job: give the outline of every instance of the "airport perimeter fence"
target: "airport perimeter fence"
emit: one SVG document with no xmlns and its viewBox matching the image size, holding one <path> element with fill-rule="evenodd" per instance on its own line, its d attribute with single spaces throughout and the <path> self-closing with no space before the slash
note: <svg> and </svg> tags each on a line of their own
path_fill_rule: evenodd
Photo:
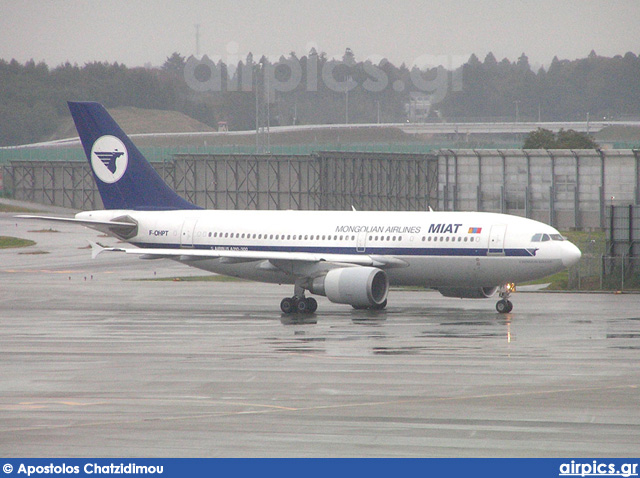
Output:
<svg viewBox="0 0 640 478">
<path fill-rule="evenodd" d="M 640 257 L 625 255 L 616 256 L 591 254 L 584 254 L 578 264 L 570 268 L 567 272 L 559 274 L 552 287 L 561 290 L 596 291 L 640 291 Z M 564 277 L 566 275 L 566 283 Z"/>
<path fill-rule="evenodd" d="M 453 147 L 454 143 L 441 143 L 407 142 L 405 143 L 318 143 L 279 145 L 271 145 L 267 154 L 275 156 L 282 155 L 309 155 L 323 151 L 386 153 L 401 153 L 416 154 L 431 153 L 440 149 Z M 79 145 L 72 147 L 54 147 L 0 148 L 0 165 L 15 161 L 86 161 L 83 149 Z M 139 147 L 139 149 L 150 162 L 161 162 L 176 155 L 188 154 L 215 155 L 238 154 L 256 154 L 256 145 L 249 145 L 229 144 L 231 145 Z M 509 143 L 508 147 L 518 147 Z M 507 147 L 500 143 L 499 147 Z"/>
</svg>

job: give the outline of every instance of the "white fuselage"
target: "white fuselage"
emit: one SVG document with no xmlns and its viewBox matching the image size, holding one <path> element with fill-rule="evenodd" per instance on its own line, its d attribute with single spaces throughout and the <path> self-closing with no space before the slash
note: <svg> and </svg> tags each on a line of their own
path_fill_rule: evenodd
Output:
<svg viewBox="0 0 640 478">
<path fill-rule="evenodd" d="M 140 248 L 235 251 L 272 251 L 355 255 L 380 257 L 392 285 L 415 285 L 431 287 L 492 287 L 511 282 L 517 283 L 545 277 L 576 263 L 581 254 L 574 245 L 563 239 L 554 228 L 534 220 L 502 214 L 469 212 L 371 212 L 341 211 L 258 211 L 200 210 L 160 211 L 103 210 L 78 213 L 78 219 L 111 220 L 128 216 L 138 224 L 137 233 L 126 240 Z M 216 273 L 258 281 L 278 283 L 295 283 L 296 276 L 310 273 L 302 265 L 290 270 L 274 261 L 216 258 L 193 259 L 184 257 L 184 264 Z M 321 265 L 315 264 L 315 268 L 322 271 Z"/>
</svg>

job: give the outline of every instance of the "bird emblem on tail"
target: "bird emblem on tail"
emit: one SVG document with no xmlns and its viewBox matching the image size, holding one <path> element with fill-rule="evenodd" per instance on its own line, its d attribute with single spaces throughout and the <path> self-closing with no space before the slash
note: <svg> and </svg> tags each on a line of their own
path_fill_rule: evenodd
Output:
<svg viewBox="0 0 640 478">
<path fill-rule="evenodd" d="M 112 174 L 115 174 L 117 166 L 116 161 L 120 156 L 124 155 L 124 152 L 114 151 L 110 151 L 98 152 L 96 151 L 95 153 L 102 162 L 108 169 Z"/>
</svg>

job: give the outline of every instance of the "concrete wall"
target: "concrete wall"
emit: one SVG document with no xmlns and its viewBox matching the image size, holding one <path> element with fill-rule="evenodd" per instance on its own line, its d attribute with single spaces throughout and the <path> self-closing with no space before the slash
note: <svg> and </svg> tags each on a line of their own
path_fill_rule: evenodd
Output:
<svg viewBox="0 0 640 478">
<path fill-rule="evenodd" d="M 605 207 L 612 204 L 619 205 L 640 203 L 639 155 L 637 151 L 623 150 L 441 150 L 438 155 L 439 183 L 439 210 L 469 210 L 501 212 L 529 217 L 563 229 L 574 228 L 584 229 L 601 228 L 605 227 Z"/>
</svg>

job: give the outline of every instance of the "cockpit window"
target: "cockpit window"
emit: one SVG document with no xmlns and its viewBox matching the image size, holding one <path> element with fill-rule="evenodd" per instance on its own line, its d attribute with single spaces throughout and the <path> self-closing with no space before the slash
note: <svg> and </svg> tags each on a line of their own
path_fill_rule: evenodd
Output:
<svg viewBox="0 0 640 478">
<path fill-rule="evenodd" d="M 534 235 L 531 240 L 531 242 L 546 242 L 551 240 L 552 241 L 562 241 L 567 240 L 560 234 L 551 234 L 537 233 L 539 234 L 534 234 Z"/>
</svg>

